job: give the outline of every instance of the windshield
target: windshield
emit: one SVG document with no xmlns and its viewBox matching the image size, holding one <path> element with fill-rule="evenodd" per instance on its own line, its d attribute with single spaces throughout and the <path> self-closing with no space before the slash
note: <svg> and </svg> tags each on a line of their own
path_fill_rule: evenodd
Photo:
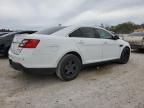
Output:
<svg viewBox="0 0 144 108">
<path fill-rule="evenodd" d="M 50 35 L 56 32 L 65 28 L 66 27 L 59 26 L 57 27 L 52 27 L 38 32 L 35 34 L 43 34 Z"/>
<path fill-rule="evenodd" d="M 144 32 L 137 32 L 129 34 L 129 36 L 144 36 Z"/>
</svg>

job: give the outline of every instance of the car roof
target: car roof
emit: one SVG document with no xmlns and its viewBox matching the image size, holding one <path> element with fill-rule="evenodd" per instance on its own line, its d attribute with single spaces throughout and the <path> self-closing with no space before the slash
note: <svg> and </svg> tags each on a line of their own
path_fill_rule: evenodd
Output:
<svg viewBox="0 0 144 108">
<path fill-rule="evenodd" d="M 57 36 L 64 36 L 64 37 L 71 33 L 75 30 L 82 27 L 87 27 L 94 28 L 103 29 L 103 28 L 95 26 L 87 25 L 70 25 L 72 26 L 67 26 L 67 27 L 59 31 L 52 34 L 52 35 Z M 104 28 L 104 30 L 105 30 L 105 29 Z M 107 31 L 107 30 L 106 29 L 106 31 Z M 108 32 L 109 32 L 109 31 L 108 30 Z"/>
</svg>

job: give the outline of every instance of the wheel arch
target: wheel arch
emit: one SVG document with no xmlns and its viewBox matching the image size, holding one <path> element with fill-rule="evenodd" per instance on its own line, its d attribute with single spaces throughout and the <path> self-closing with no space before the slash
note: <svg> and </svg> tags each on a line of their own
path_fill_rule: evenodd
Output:
<svg viewBox="0 0 144 108">
<path fill-rule="evenodd" d="M 83 60 L 81 56 L 78 52 L 74 51 L 70 51 L 68 52 L 62 55 L 64 56 L 60 57 L 60 59 L 58 61 L 57 66 L 58 64 L 63 57 L 68 54 L 72 54 L 76 56 L 80 59 L 81 63 L 83 63 Z"/>
<path fill-rule="evenodd" d="M 128 48 L 130 50 L 132 49 L 128 46 L 126 46 L 122 49 L 125 50 L 123 49 Z"/>
<path fill-rule="evenodd" d="M 128 46 L 124 46 L 121 50 L 120 55 L 120 57 L 124 49 L 127 49 L 125 48 L 129 49 L 130 52 L 131 50 L 132 49 Z"/>
<path fill-rule="evenodd" d="M 71 52 L 66 53 L 64 56 L 68 54 L 72 54 L 78 57 L 82 63 L 82 58 L 79 53 L 75 51 L 71 51 Z"/>
</svg>

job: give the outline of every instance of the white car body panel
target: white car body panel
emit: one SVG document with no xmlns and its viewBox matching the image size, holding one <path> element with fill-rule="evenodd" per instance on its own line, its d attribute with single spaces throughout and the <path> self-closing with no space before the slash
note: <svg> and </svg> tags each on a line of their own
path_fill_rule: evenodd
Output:
<svg viewBox="0 0 144 108">
<path fill-rule="evenodd" d="M 92 63 L 99 62 L 116 59 L 119 59 L 121 55 L 121 53 L 124 47 L 126 47 L 126 46 L 130 48 L 129 44 L 121 39 L 117 40 L 100 39 L 96 38 L 82 38 L 68 37 L 69 33 L 70 33 L 78 28 L 80 26 L 70 26 L 51 35 L 34 34 L 30 35 L 26 35 L 19 37 L 15 37 L 11 47 L 9 51 L 9 59 L 10 59 L 15 62 L 18 63 L 22 64 L 24 67 L 29 68 L 56 68 L 61 58 L 66 54 L 70 52 L 76 52 L 81 56 L 82 60 L 82 64 L 87 64 Z M 41 41 L 40 42 L 37 47 L 37 48 L 32 49 L 24 48 L 22 49 L 18 48 L 18 44 L 24 39 L 38 39 Z M 19 51 L 18 54 L 13 53 L 16 51 Z M 120 45 L 124 45 L 122 47 L 118 46 Z M 89 27 L 93 27 L 95 26 L 91 26 Z"/>
</svg>

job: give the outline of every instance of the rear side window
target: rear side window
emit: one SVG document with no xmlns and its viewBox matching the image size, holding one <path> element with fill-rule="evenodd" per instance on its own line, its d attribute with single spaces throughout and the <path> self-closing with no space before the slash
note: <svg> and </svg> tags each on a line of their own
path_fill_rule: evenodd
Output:
<svg viewBox="0 0 144 108">
<path fill-rule="evenodd" d="M 35 34 L 41 34 L 50 35 L 56 32 L 58 32 L 58 31 L 63 29 L 67 27 L 61 27 L 63 26 L 59 27 L 52 27 L 38 32 Z"/>
<path fill-rule="evenodd" d="M 99 35 L 95 29 L 93 28 L 85 27 L 81 27 L 83 28 L 80 28 L 76 30 L 69 35 L 71 37 L 76 37 L 89 38 L 99 38 Z"/>
<path fill-rule="evenodd" d="M 69 35 L 69 37 L 82 37 L 82 33 L 81 33 L 80 29 L 78 29 L 76 30 Z"/>
</svg>

